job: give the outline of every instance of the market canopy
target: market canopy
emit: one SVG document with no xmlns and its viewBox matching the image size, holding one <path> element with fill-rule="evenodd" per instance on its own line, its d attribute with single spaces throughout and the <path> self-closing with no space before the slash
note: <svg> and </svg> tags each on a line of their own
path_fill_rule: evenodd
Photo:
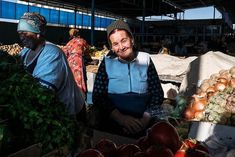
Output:
<svg viewBox="0 0 235 157">
<path fill-rule="evenodd" d="M 182 12 L 187 9 L 197 8 L 211 6 L 215 6 L 219 11 L 228 13 L 228 15 L 233 22 L 235 21 L 235 9 L 233 6 L 235 5 L 235 1 L 229 0 L 117 0 L 113 1 L 109 0 L 75 0 L 77 1 L 71 0 L 53 0 L 55 1 L 43 0 L 40 1 L 36 0 L 27 0 L 27 2 L 31 2 L 48 5 L 58 6 L 70 9 L 78 9 L 82 7 L 84 8 L 91 9 L 92 7 L 92 2 L 93 2 L 96 10 L 104 11 L 110 13 L 121 16 L 130 18 L 134 18 L 138 16 L 142 16 L 163 15 L 172 14 Z"/>
</svg>

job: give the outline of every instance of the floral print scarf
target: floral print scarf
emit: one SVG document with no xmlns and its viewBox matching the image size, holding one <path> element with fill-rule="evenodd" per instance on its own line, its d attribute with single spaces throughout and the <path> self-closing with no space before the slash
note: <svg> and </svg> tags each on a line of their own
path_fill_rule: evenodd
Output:
<svg viewBox="0 0 235 157">
<path fill-rule="evenodd" d="M 83 62 L 83 57 L 84 55 L 87 51 L 89 47 L 89 44 L 83 38 L 77 37 L 75 37 L 69 41 L 62 49 L 64 52 L 66 56 L 70 67 L 72 71 L 76 82 L 78 86 L 85 94 L 87 91 L 85 75 L 87 75 L 83 72 L 85 72 L 85 66 Z"/>
</svg>

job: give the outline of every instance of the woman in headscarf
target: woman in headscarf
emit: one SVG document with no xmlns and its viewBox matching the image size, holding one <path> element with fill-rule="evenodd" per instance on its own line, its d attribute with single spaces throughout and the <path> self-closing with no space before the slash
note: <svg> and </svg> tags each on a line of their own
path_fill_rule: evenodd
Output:
<svg viewBox="0 0 235 157">
<path fill-rule="evenodd" d="M 24 65 L 27 71 L 32 74 L 32 76 L 38 80 L 42 85 L 55 91 L 60 101 L 64 103 L 67 111 L 70 115 L 78 116 L 81 110 L 85 111 L 85 101 L 81 91 L 77 86 L 65 56 L 63 52 L 60 48 L 53 44 L 45 40 L 45 30 L 47 22 L 45 18 L 41 15 L 37 13 L 31 13 L 27 12 L 20 18 L 17 29 L 21 42 L 24 47 L 20 53 Z"/>
<path fill-rule="evenodd" d="M 76 82 L 79 88 L 83 91 L 83 92 L 85 96 L 87 92 L 87 88 L 86 81 L 87 81 L 86 74 L 85 63 L 84 59 L 85 55 L 89 55 L 89 45 L 86 41 L 85 39 L 81 38 L 80 34 L 78 29 L 73 28 L 69 30 L 70 39 L 71 39 L 62 49 L 64 52 L 68 60 L 69 64 L 70 67 L 72 71 Z"/>
<path fill-rule="evenodd" d="M 161 105 L 163 101 L 163 92 L 157 72 L 153 63 L 148 53 L 137 51 L 134 47 L 134 38 L 128 24 L 121 20 L 117 20 L 109 25 L 107 28 L 107 36 L 112 50 L 107 57 L 105 56 L 98 70 L 94 84 L 93 95 L 93 102 L 100 110 L 104 117 L 101 122 L 103 124 L 103 128 L 107 128 L 112 131 L 121 134 L 137 136 L 142 134 L 151 123 L 151 121 L 157 118 L 161 118 L 163 112 L 162 111 Z"/>
</svg>

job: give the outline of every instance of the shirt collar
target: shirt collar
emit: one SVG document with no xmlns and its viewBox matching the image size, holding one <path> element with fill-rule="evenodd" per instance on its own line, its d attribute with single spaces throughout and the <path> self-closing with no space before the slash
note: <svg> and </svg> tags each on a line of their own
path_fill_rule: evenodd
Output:
<svg viewBox="0 0 235 157">
<path fill-rule="evenodd" d="M 134 59 L 130 61 L 127 61 L 118 57 L 115 52 L 114 53 L 111 49 L 109 53 L 110 58 L 114 58 L 112 59 L 117 58 L 120 62 L 124 63 L 128 63 L 135 62 L 137 58 L 138 54 L 138 52 L 136 51 L 134 51 L 134 55 L 135 55 Z"/>
</svg>

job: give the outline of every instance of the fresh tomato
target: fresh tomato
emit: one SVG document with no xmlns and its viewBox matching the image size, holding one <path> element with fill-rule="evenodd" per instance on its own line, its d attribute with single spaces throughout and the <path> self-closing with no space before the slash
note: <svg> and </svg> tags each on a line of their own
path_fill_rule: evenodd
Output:
<svg viewBox="0 0 235 157">
<path fill-rule="evenodd" d="M 174 157 L 186 157 L 186 151 L 184 150 L 180 150 L 182 149 L 178 150 L 175 154 Z"/>
<path fill-rule="evenodd" d="M 191 138 L 183 140 L 182 144 L 181 149 L 187 149 L 185 150 L 190 149 L 195 149 L 203 151 L 207 153 L 209 153 L 208 148 L 207 150 L 206 146 L 204 146 L 201 142 L 196 140 L 197 139 L 192 139 Z"/>
<path fill-rule="evenodd" d="M 176 152 L 174 157 L 208 157 L 210 156 L 209 153 L 208 149 L 200 142 L 195 139 L 187 139 L 183 140 L 182 144 L 179 150 Z"/>
<path fill-rule="evenodd" d="M 191 148 L 194 148 L 196 146 L 197 142 L 197 140 L 193 139 L 189 139 L 191 138 L 183 140 L 183 145 L 182 143 L 183 147 Z"/>
</svg>

